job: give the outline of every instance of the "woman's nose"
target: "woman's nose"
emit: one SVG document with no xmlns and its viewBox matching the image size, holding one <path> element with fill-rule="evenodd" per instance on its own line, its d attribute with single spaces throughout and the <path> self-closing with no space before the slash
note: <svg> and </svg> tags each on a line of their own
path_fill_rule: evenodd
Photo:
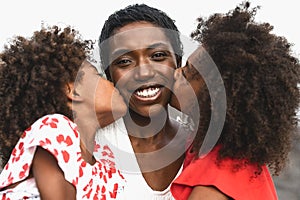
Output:
<svg viewBox="0 0 300 200">
<path fill-rule="evenodd" d="M 142 81 L 147 80 L 153 77 L 155 73 L 154 72 L 154 68 L 151 64 L 147 63 L 144 63 L 139 65 L 133 70 L 135 70 L 134 77 L 137 80 Z"/>
</svg>

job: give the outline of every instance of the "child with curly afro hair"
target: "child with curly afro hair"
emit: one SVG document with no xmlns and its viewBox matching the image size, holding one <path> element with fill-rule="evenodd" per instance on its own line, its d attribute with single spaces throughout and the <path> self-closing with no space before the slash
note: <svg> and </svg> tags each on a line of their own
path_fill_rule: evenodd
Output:
<svg viewBox="0 0 300 200">
<path fill-rule="evenodd" d="M 173 183 L 171 190 L 176 199 L 226 199 L 253 200 L 278 199 L 276 192 L 269 170 L 277 176 L 286 164 L 292 141 L 298 123 L 297 114 L 300 98 L 299 92 L 300 74 L 300 67 L 299 60 L 292 55 L 291 44 L 284 38 L 271 33 L 274 27 L 267 23 L 258 23 L 253 19 L 259 7 L 250 9 L 250 4 L 246 2 L 227 13 L 211 15 L 208 19 L 198 18 L 198 27 L 191 35 L 201 45 L 188 60 L 187 65 L 179 70 L 175 77 L 177 81 L 174 86 L 174 90 L 184 91 L 183 85 L 188 82 L 198 96 L 197 104 L 200 108 L 200 120 L 197 134 L 190 149 L 187 153 L 183 172 Z M 211 107 L 211 96 L 217 96 L 218 91 L 209 91 L 202 76 L 198 72 L 197 67 L 202 67 L 205 51 L 210 55 L 217 67 L 222 78 L 226 94 L 226 101 L 220 100 L 220 104 L 226 102 L 226 111 L 224 125 L 217 143 L 207 155 L 198 155 L 213 111 L 219 113 Z M 191 108 L 191 102 L 185 102 Z M 183 108 L 185 103 L 181 101 Z M 207 81 L 210 77 L 205 77 Z"/>
<path fill-rule="evenodd" d="M 3 168 L 0 175 L 0 199 L 88 199 L 117 198 L 122 187 L 124 180 L 119 171 L 111 163 L 109 167 L 105 162 L 114 163 L 110 150 L 104 146 L 97 148 L 94 138 L 97 129 L 105 126 L 124 115 L 127 109 L 123 99 L 110 82 L 101 77 L 90 61 L 90 56 L 93 46 L 93 42 L 89 40 L 83 40 L 78 32 L 69 26 L 62 28 L 54 27 L 43 27 L 29 38 L 16 36 L 0 55 L 0 100 L 1 104 L 0 111 L 0 149 Z M 103 154 L 103 159 L 98 161 L 93 156 L 94 149 Z M 115 105 L 113 114 L 111 105 Z M 106 166 L 105 170 L 102 166 Z"/>
</svg>

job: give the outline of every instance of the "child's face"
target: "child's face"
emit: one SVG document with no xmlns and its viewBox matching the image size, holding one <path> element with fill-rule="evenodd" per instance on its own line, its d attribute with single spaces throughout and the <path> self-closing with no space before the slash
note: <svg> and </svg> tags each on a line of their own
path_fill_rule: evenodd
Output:
<svg viewBox="0 0 300 200">
<path fill-rule="evenodd" d="M 202 66 L 197 66 L 198 62 L 199 55 L 197 54 L 202 53 L 197 50 L 188 58 L 188 60 L 185 66 L 182 67 L 176 70 L 174 77 L 175 77 L 175 82 L 173 88 L 174 95 L 172 96 L 171 101 L 171 105 L 176 108 L 181 110 L 183 112 L 189 114 L 191 111 L 192 107 L 191 105 L 198 102 L 198 99 L 202 98 L 200 96 L 201 92 L 205 85 L 204 79 L 197 69 L 197 68 Z"/>
<path fill-rule="evenodd" d="M 98 72 L 96 68 L 88 62 L 86 60 L 82 65 L 82 66 L 79 72 L 80 78 L 76 86 L 76 90 L 82 98 L 82 102 L 85 104 L 86 112 L 88 112 L 92 115 L 95 114 L 98 120 L 99 126 L 103 127 L 113 122 L 117 119 L 123 116 L 127 112 L 127 107 L 122 97 L 119 93 L 117 89 L 115 88 L 111 82 L 101 77 Z"/>
</svg>

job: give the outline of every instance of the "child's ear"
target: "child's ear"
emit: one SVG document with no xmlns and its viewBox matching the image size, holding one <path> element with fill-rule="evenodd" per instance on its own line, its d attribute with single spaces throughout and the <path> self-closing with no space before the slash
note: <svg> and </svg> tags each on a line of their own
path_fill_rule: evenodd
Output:
<svg viewBox="0 0 300 200">
<path fill-rule="evenodd" d="M 76 102 L 80 102 L 83 101 L 83 100 L 79 93 L 76 92 L 76 89 L 74 83 L 68 83 L 66 86 L 66 94 L 69 100 Z"/>
</svg>

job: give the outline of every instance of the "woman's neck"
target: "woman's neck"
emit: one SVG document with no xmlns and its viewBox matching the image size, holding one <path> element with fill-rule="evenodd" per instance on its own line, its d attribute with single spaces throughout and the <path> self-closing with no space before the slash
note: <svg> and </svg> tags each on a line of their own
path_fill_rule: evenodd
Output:
<svg viewBox="0 0 300 200">
<path fill-rule="evenodd" d="M 164 117 L 163 114 L 151 118 L 147 117 L 140 116 L 136 119 L 134 115 L 126 115 L 124 118 L 125 125 L 132 145 L 136 153 L 149 152 L 154 151 L 163 147 L 169 143 L 173 139 L 176 134 L 179 127 L 177 122 L 169 118 L 167 113 Z"/>
<path fill-rule="evenodd" d="M 123 117 L 127 130 L 127 132 L 132 136 L 143 139 L 156 137 L 161 133 L 165 132 L 165 127 L 168 125 L 169 121 L 169 117 L 167 113 L 168 112 L 162 112 L 158 114 L 151 116 L 143 116 L 138 114 L 133 111 L 128 111 L 124 118 Z"/>
</svg>

